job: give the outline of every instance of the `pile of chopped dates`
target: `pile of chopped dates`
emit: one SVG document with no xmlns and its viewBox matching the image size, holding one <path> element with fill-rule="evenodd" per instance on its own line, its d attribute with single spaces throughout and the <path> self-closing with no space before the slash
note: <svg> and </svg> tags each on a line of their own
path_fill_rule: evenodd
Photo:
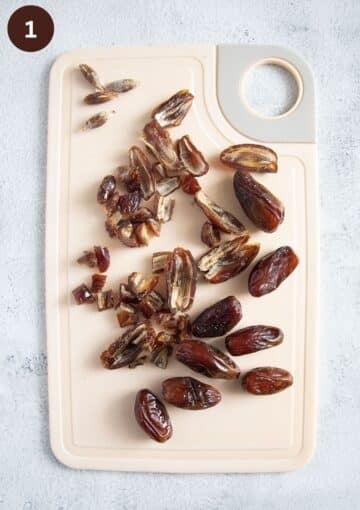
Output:
<svg viewBox="0 0 360 510">
<path fill-rule="evenodd" d="M 109 249 L 97 246 L 83 254 L 77 261 L 99 270 L 92 277 L 92 286 L 82 284 L 72 292 L 77 304 L 96 303 L 99 311 L 114 308 L 119 326 L 127 329 L 100 356 L 103 367 L 112 370 L 127 366 L 134 368 L 149 361 L 161 369 L 167 368 L 169 357 L 174 353 L 177 360 L 201 375 L 217 379 L 234 380 L 240 377 L 239 367 L 229 355 L 208 343 L 205 339 L 224 337 L 224 344 L 231 356 L 245 355 L 280 345 L 285 337 L 279 328 L 265 325 L 255 325 L 232 331 L 242 318 L 241 305 L 235 296 L 228 296 L 211 305 L 191 321 L 188 313 L 194 301 L 198 279 L 218 284 L 236 276 L 247 268 L 259 253 L 260 244 L 249 242 L 249 232 L 235 216 L 211 200 L 202 190 L 197 178 L 209 172 L 209 165 L 187 134 L 173 144 L 167 128 L 180 125 L 195 98 L 188 90 L 181 90 L 156 108 L 143 131 L 144 150 L 135 145 L 129 149 L 129 165 L 118 168 L 118 178 L 112 175 L 105 176 L 98 189 L 97 200 L 104 208 L 107 219 L 105 225 L 109 235 L 131 248 L 148 245 L 152 237 L 160 235 L 162 224 L 171 220 L 175 200 L 169 196 L 178 188 L 194 197 L 195 202 L 206 217 L 199 238 L 210 248 L 196 261 L 189 250 L 179 247 L 167 252 L 155 252 L 152 257 L 152 274 L 130 273 L 127 282 L 121 282 L 118 291 L 103 290 L 110 261 Z M 271 192 L 251 176 L 250 172 L 277 173 L 277 154 L 267 147 L 251 144 L 230 146 L 221 153 L 220 160 L 224 165 L 235 169 L 233 184 L 235 194 L 245 214 L 254 225 L 265 232 L 274 232 L 284 219 L 284 205 Z M 248 281 L 249 293 L 256 298 L 275 290 L 298 266 L 298 257 L 289 246 L 283 246 L 260 258 L 251 270 Z M 222 399 L 219 390 L 194 378 L 186 376 L 166 379 L 162 384 L 162 394 L 165 401 L 180 408 L 194 410 L 204 409 L 217 405 Z M 164 403 L 149 388 L 138 391 L 135 402 L 135 416 L 138 423 L 151 438 L 162 443 L 171 437 L 173 428 Z M 252 369 L 242 377 L 242 388 L 255 395 L 269 395 L 285 389 L 293 384 L 292 374 L 282 368 L 265 366 Z M 121 186 L 126 189 L 126 194 L 120 191 Z"/>
</svg>

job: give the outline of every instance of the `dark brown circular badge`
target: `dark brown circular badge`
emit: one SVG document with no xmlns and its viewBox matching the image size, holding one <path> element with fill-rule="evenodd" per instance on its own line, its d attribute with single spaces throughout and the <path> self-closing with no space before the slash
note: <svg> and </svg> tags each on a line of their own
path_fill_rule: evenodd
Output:
<svg viewBox="0 0 360 510">
<path fill-rule="evenodd" d="M 20 8 L 13 12 L 8 23 L 8 34 L 10 39 L 15 46 L 23 51 L 34 52 L 42 49 L 48 45 L 52 38 L 54 33 L 54 24 L 51 16 L 46 10 L 38 6 L 28 5 Z"/>
</svg>

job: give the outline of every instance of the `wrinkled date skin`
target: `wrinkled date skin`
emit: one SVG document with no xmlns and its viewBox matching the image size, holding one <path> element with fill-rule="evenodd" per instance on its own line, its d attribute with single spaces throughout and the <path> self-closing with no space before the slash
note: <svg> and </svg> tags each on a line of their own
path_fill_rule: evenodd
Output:
<svg viewBox="0 0 360 510">
<path fill-rule="evenodd" d="M 254 267 L 249 275 L 248 286 L 250 294 L 256 297 L 260 297 L 273 291 L 294 271 L 300 261 L 294 252 L 291 247 L 285 246 L 279 248 L 260 259 Z"/>
<path fill-rule="evenodd" d="M 116 181 L 114 176 L 113 175 L 109 175 L 104 177 L 98 189 L 97 195 L 97 199 L 98 203 L 103 204 L 104 204 L 111 198 L 115 191 L 116 187 Z"/>
<path fill-rule="evenodd" d="M 177 349 L 176 356 L 177 360 L 184 364 L 193 370 L 206 376 L 211 378 L 215 378 L 231 380 L 239 378 L 240 370 L 230 357 L 218 349 L 209 345 L 202 341 L 196 340 L 183 340 L 179 345 Z"/>
<path fill-rule="evenodd" d="M 171 404 L 180 408 L 192 410 L 200 410 L 212 407 L 219 403 L 221 399 L 221 394 L 216 388 L 191 377 L 176 377 L 165 380 L 162 384 L 162 391 L 164 399 Z"/>
<path fill-rule="evenodd" d="M 242 312 L 240 302 L 233 296 L 228 296 L 205 309 L 194 321 L 192 325 L 192 334 L 197 337 L 203 338 L 210 337 L 219 337 L 229 332 L 242 318 Z"/>
<path fill-rule="evenodd" d="M 277 393 L 284 390 L 293 384 L 293 376 L 286 370 L 275 367 L 258 367 L 246 373 L 243 379 L 242 384 L 246 391 L 255 395 L 267 395 Z"/>
<path fill-rule="evenodd" d="M 148 389 L 142 389 L 137 393 L 135 402 L 134 411 L 136 419 L 140 427 L 153 439 L 158 442 L 162 443 L 168 440 L 172 435 L 172 425 L 166 409 L 163 403 Z"/>
<path fill-rule="evenodd" d="M 279 328 L 270 326 L 260 325 L 251 326 L 235 331 L 225 338 L 225 343 L 227 348 L 231 355 L 238 356 L 249 354 L 276 346 L 282 343 L 284 337 L 283 333 Z"/>
<path fill-rule="evenodd" d="M 283 205 L 278 198 L 273 195 L 268 189 L 257 181 L 249 174 L 239 171 L 235 173 L 233 183 L 235 194 L 244 211 L 250 220 L 260 229 L 270 233 L 275 231 L 284 219 L 285 210 Z"/>
</svg>

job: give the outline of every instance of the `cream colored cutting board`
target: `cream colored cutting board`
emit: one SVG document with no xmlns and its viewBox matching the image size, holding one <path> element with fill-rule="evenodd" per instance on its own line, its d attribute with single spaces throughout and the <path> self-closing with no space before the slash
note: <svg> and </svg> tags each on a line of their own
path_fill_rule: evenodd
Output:
<svg viewBox="0 0 360 510">
<path fill-rule="evenodd" d="M 309 459 L 314 449 L 315 433 L 318 260 L 318 211 L 313 78 L 310 71 L 300 58 L 284 48 L 256 46 L 196 46 L 125 47 L 74 51 L 59 57 L 51 70 L 50 87 L 47 194 L 46 285 L 50 426 L 51 444 L 55 455 L 62 463 L 75 468 L 177 472 L 230 472 L 283 471 L 300 467 Z M 75 262 L 81 252 L 95 244 L 107 245 L 113 255 L 107 283 L 115 288 L 132 271 L 151 272 L 151 252 L 180 246 L 188 247 L 196 257 L 206 250 L 198 237 L 204 217 L 190 196 L 177 191 L 174 219 L 163 227 L 161 236 L 146 248 L 130 249 L 109 238 L 104 229 L 104 215 L 96 200 L 96 191 L 102 177 L 127 161 L 127 150 L 138 138 L 152 108 L 181 88 L 189 88 L 195 95 L 194 105 L 180 127 L 170 130 L 174 140 L 187 132 L 211 163 L 211 171 L 200 180 L 203 188 L 214 200 L 228 209 L 249 227 L 254 240 L 261 242 L 261 255 L 282 245 L 290 244 L 300 257 L 300 265 L 290 278 L 273 293 L 256 300 L 247 293 L 248 271 L 220 285 L 199 284 L 192 315 L 221 298 L 234 293 L 244 307 L 241 327 L 262 323 L 281 327 L 285 334 L 285 341 L 278 347 L 236 359 L 243 373 L 256 366 L 273 365 L 289 369 L 294 375 L 294 387 L 273 396 L 257 397 L 242 392 L 241 383 L 201 379 L 218 387 L 224 395 L 221 404 L 207 411 L 191 412 L 168 406 L 174 429 L 173 438 L 164 444 L 158 444 L 147 438 L 137 425 L 133 416 L 133 401 L 137 389 L 148 387 L 160 395 L 161 380 L 176 375 L 196 375 L 172 358 L 166 372 L 149 365 L 132 370 L 125 368 L 114 371 L 104 370 L 99 361 L 100 352 L 118 336 L 120 331 L 113 311 L 97 313 L 92 306 L 76 306 L 71 298 L 71 290 L 90 278 L 91 271 Z M 275 234 L 266 234 L 255 230 L 243 213 L 232 192 L 232 172 L 219 164 L 218 155 L 223 148 L 232 144 L 254 141 L 268 143 L 279 155 L 279 173 L 255 176 L 283 200 L 286 208 L 285 221 Z M 286 65 L 297 78 L 301 94 L 294 110 L 281 118 L 260 119 L 243 104 L 239 91 L 241 79 L 249 67 L 264 59 Z M 105 105 L 85 106 L 81 99 L 91 91 L 77 69 L 78 63 L 86 63 L 96 68 L 105 82 L 128 76 L 141 82 L 139 87 Z M 92 113 L 113 108 L 119 113 L 100 129 L 83 132 L 79 128 Z M 213 344 L 223 347 L 221 339 Z"/>
</svg>

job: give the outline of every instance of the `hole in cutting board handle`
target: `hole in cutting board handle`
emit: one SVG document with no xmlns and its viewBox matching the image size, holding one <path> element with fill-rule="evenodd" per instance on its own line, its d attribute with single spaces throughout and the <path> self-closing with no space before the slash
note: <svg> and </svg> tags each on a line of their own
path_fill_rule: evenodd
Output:
<svg viewBox="0 0 360 510">
<path fill-rule="evenodd" d="M 300 103 L 303 91 L 303 86 L 301 78 L 296 69 L 289 63 L 281 59 L 272 59 L 268 58 L 256 63 L 249 68 L 243 77 L 240 83 L 240 92 L 241 98 L 246 108 L 250 110 L 252 114 L 262 118 L 271 119 L 283 118 L 295 110 Z"/>
</svg>

